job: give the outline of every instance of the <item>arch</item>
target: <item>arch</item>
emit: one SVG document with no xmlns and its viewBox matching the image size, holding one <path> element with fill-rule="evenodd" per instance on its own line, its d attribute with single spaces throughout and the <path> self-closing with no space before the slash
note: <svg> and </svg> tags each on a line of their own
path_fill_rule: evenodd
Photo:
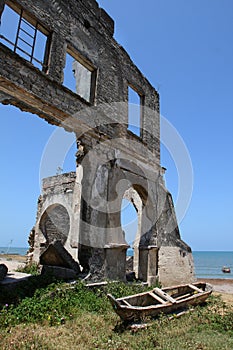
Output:
<svg viewBox="0 0 233 350">
<path fill-rule="evenodd" d="M 54 204 L 46 208 L 40 220 L 39 224 L 39 228 L 46 240 L 46 245 L 50 244 L 51 243 L 56 240 L 60 240 L 63 245 L 65 244 L 69 234 L 70 230 L 70 216 L 67 210 L 63 205 L 59 204 Z"/>
<path fill-rule="evenodd" d="M 132 204 L 135 209 L 137 213 L 137 219 L 138 223 L 137 226 L 137 230 L 134 241 L 134 247 L 139 245 L 141 233 L 141 225 L 142 217 L 143 203 L 141 198 L 137 191 L 132 187 L 131 187 L 127 190 L 126 190 L 123 196 L 124 201 L 125 200 L 127 200 Z"/>
<path fill-rule="evenodd" d="M 139 248 L 141 236 L 142 219 L 143 203 L 143 202 L 140 196 L 136 190 L 132 187 L 131 187 L 125 191 L 122 202 L 122 204 L 124 200 L 126 200 L 132 204 L 136 211 L 137 215 L 137 226 L 135 234 L 135 238 L 133 241 L 133 245 L 132 245 L 134 253 L 133 256 L 133 271 L 135 272 L 136 278 L 139 278 L 140 274 L 140 265 L 139 256 L 140 256 L 139 252 Z"/>
<path fill-rule="evenodd" d="M 142 205 L 145 206 L 147 202 L 149 195 L 148 197 L 148 192 L 142 185 L 138 184 L 134 184 L 133 183 L 132 188 L 136 194 L 136 196 L 137 194 L 142 202 Z"/>
<path fill-rule="evenodd" d="M 133 248 L 135 240 L 136 235 L 138 231 L 138 211 L 133 202 L 132 201 L 125 198 L 122 199 L 121 212 L 121 226 L 124 232 L 124 236 L 125 240 L 130 247 L 131 248 L 128 249 Z"/>
</svg>

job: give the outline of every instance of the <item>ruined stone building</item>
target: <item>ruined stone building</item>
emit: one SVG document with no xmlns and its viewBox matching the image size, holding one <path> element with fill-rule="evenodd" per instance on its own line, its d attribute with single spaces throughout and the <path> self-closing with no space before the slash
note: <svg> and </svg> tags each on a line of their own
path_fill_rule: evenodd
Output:
<svg viewBox="0 0 233 350">
<path fill-rule="evenodd" d="M 157 92 L 134 64 L 125 50 L 114 40 L 114 22 L 95 0 L 0 0 L 1 27 L 0 46 L 0 95 L 1 103 L 14 105 L 22 110 L 36 114 L 51 124 L 60 126 L 68 131 L 74 131 L 77 137 L 76 172 L 54 176 L 43 180 L 42 191 L 38 204 L 35 232 L 33 259 L 37 262 L 47 248 L 56 241 L 60 241 L 66 250 L 80 266 L 80 270 L 94 279 L 125 279 L 127 245 L 122 228 L 120 216 L 122 200 L 125 198 L 132 202 L 138 212 L 138 229 L 135 234 L 133 270 L 140 280 L 152 283 L 157 279 L 164 285 L 193 281 L 193 263 L 191 249 L 181 240 L 171 195 L 166 189 L 163 179 L 164 170 L 160 164 L 160 129 L 159 96 Z M 135 115 L 129 112 L 129 91 L 133 91 L 140 102 L 140 108 L 136 108 Z M 8 30 L 4 17 L 6 13 L 13 18 L 14 33 Z M 69 87 L 67 70 L 74 81 L 74 85 Z"/>
</svg>

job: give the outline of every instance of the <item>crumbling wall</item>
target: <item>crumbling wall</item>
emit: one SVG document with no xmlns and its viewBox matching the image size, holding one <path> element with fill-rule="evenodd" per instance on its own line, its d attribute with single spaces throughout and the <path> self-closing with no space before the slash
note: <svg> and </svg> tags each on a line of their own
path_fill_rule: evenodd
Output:
<svg viewBox="0 0 233 350">
<path fill-rule="evenodd" d="M 5 40 L 0 37 L 0 101 L 4 104 L 14 105 L 25 111 L 33 112 L 50 123 L 76 133 L 78 147 L 76 172 L 44 179 L 39 200 L 35 230 L 33 259 L 38 261 L 42 253 L 57 239 L 61 242 L 74 259 L 80 263 L 83 272 L 88 273 L 92 279 L 125 279 L 127 245 L 125 241 L 120 219 L 121 204 L 125 193 L 132 187 L 141 199 L 140 231 L 138 238 L 137 275 L 141 280 L 153 283 L 158 277 L 162 283 L 167 284 L 176 276 L 176 282 L 192 279 L 191 249 L 181 241 L 171 197 L 161 181 L 159 95 L 131 60 L 128 54 L 114 39 L 114 22 L 95 0 L 50 0 L 0 0 L 0 9 L 1 19 L 4 4 L 8 5 L 32 24 L 37 26 L 46 36 L 45 59 L 39 69 L 31 61 L 20 56 L 20 52 L 8 47 Z M 83 84 L 84 89 L 74 91 L 65 84 L 64 75 L 67 53 L 79 64 L 72 64 L 70 68 L 76 70 L 80 64 L 87 69 L 88 77 Z M 140 115 L 140 136 L 128 130 L 128 90 L 130 86 L 140 97 L 141 106 Z M 76 77 L 80 78 L 82 74 L 75 73 Z"/>
<path fill-rule="evenodd" d="M 74 223 L 73 216 L 73 196 L 76 178 L 76 173 L 74 172 L 64 174 L 51 177 L 44 179 L 42 183 L 42 192 L 39 198 L 38 203 L 37 220 L 36 218 L 34 245 L 34 254 L 33 259 L 39 262 L 39 257 L 48 246 L 55 241 L 59 240 L 68 250 L 73 256 L 75 258 L 77 258 L 77 253 L 76 249 L 72 249 L 70 245 L 71 241 L 71 231 L 72 233 Z"/>
<path fill-rule="evenodd" d="M 11 3 L 17 4 L 40 22 L 48 30 L 50 43 L 48 53 L 48 69 L 44 72 L 39 70 L 4 45 L 0 42 L 0 58 L 1 62 L 0 71 L 0 90 L 3 94 L 2 103 L 15 105 L 22 109 L 37 114 L 51 123 L 58 125 L 62 123 L 68 130 L 71 123 L 71 128 L 82 133 L 86 126 L 96 127 L 96 121 L 90 115 L 83 113 L 78 114 L 78 119 L 74 115 L 89 106 L 128 100 L 128 85 L 134 86 L 143 98 L 143 104 L 153 111 L 159 112 L 159 95 L 134 64 L 126 52 L 113 38 L 114 22 L 94 0 L 87 3 L 82 1 L 70 0 L 69 2 L 54 0 L 49 2 L 41 0 L 35 1 L 18 0 Z M 96 71 L 96 76 L 94 99 L 90 103 L 63 86 L 65 59 L 67 50 L 71 50 Z M 142 139 L 152 151 L 156 153 L 158 163 L 160 158 L 159 133 L 159 114 L 154 112 L 154 118 L 144 115 L 142 123 L 143 134 Z M 117 134 L 115 125 L 110 125 L 111 122 L 121 124 L 117 132 L 127 134 L 127 113 L 121 113 L 116 116 L 113 111 L 111 116 L 102 114 L 100 122 L 102 132 L 110 137 Z M 92 137 L 99 137 L 99 133 L 92 133 Z M 150 133 L 145 131 L 150 129 Z"/>
</svg>

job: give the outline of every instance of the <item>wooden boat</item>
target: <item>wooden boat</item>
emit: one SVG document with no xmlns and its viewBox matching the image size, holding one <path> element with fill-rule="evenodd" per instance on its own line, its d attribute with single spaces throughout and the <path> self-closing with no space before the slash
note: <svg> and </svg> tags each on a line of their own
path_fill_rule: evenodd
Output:
<svg viewBox="0 0 233 350">
<path fill-rule="evenodd" d="M 231 271 L 230 267 L 224 266 L 222 268 L 222 272 L 225 273 L 230 273 Z"/>
<path fill-rule="evenodd" d="M 197 283 L 174 286 L 161 289 L 159 288 L 154 288 L 153 290 L 129 296 L 116 299 L 110 294 L 107 295 L 112 305 L 114 310 L 120 317 L 124 321 L 130 322 L 138 320 L 142 320 L 148 317 L 155 317 L 160 313 L 166 314 L 186 309 L 190 306 L 193 306 L 204 303 L 207 298 L 211 293 L 213 289 L 210 284 L 202 282 L 197 282 Z"/>
</svg>

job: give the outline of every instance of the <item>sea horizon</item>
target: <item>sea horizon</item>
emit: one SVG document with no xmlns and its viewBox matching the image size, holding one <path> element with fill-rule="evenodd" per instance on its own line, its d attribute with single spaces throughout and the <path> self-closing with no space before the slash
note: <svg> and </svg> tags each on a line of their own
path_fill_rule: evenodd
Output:
<svg viewBox="0 0 233 350">
<path fill-rule="evenodd" d="M 233 253 L 233 250 L 192 250 L 192 253 L 199 252 L 226 252 Z M 10 246 L 10 249 L 11 251 L 15 249 L 17 250 L 20 249 L 28 250 L 29 248 L 29 246 L 25 247 L 26 246 Z M 9 249 L 9 246 L 0 246 L 0 252 L 1 250 L 5 250 Z M 133 248 L 129 248 L 129 250 L 131 249 Z"/>
<path fill-rule="evenodd" d="M 192 252 L 194 261 L 195 271 L 195 276 L 198 278 L 209 279 L 213 278 L 214 279 L 233 279 L 233 251 L 214 250 L 214 251 L 201 250 L 197 250 Z M 0 247 L 0 254 L 9 254 L 22 255 L 26 255 L 29 247 L 13 247 L 10 246 L 6 247 Z M 222 273 L 222 267 L 224 266 L 230 267 L 231 271 L 230 273 Z M 133 249 L 129 249 L 127 253 L 128 257 L 133 255 Z"/>
</svg>

